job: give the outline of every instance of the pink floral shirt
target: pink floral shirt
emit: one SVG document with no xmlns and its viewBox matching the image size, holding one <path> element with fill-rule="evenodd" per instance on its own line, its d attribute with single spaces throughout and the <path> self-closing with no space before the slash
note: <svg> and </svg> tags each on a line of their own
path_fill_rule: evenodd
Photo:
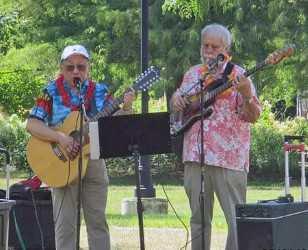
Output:
<svg viewBox="0 0 308 250">
<path fill-rule="evenodd" d="M 212 107 L 213 109 L 212 115 L 204 120 L 204 163 L 207 165 L 217 166 L 234 170 L 242 171 L 244 170 L 249 171 L 250 128 L 249 122 L 245 121 L 245 117 L 241 110 L 243 99 L 233 86 L 229 91 L 229 94 L 224 94 L 218 97 Z M 200 154 L 201 150 L 200 141 L 200 121 L 196 121 L 193 125 L 184 135 L 183 156 L 183 162 L 200 162 Z M 193 83 L 200 79 L 201 65 L 195 65 L 185 75 L 182 83 L 181 88 L 187 88 Z M 236 65 L 235 65 L 232 73 L 236 74 L 243 73 L 243 69 Z M 256 97 L 254 85 L 252 88 L 254 92 L 253 101 L 261 108 L 258 98 Z M 192 94 L 197 91 L 196 87 L 191 90 Z"/>
</svg>

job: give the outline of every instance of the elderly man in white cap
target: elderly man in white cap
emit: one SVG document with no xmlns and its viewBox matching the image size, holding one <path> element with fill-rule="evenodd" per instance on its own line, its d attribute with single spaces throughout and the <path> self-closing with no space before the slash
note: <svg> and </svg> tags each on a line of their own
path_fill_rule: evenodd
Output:
<svg viewBox="0 0 308 250">
<path fill-rule="evenodd" d="M 51 128 L 60 125 L 68 116 L 72 111 L 79 110 L 82 95 L 84 104 L 87 117 L 92 117 L 105 108 L 108 92 L 107 85 L 102 83 L 95 83 L 89 79 L 89 54 L 83 46 L 79 45 L 72 45 L 65 48 L 61 56 L 60 67 L 60 74 L 57 79 L 50 82 L 44 87 L 42 95 L 38 97 L 35 105 L 31 111 L 27 123 L 27 130 L 34 136 L 42 140 L 56 143 L 66 151 L 67 156 L 71 159 L 75 159 L 80 151 L 80 147 L 79 142 L 69 135 Z M 87 169 L 82 182 L 82 189 L 81 202 L 88 234 L 89 248 L 92 250 L 106 250 L 110 249 L 110 240 L 108 226 L 106 221 L 105 212 L 107 197 L 108 178 L 105 163 L 103 159 L 97 160 L 89 160 Z M 74 183 L 63 187 L 58 188 L 53 188 L 53 208 L 55 224 L 56 250 L 72 250 L 76 249 L 76 215 L 78 185 Z M 129 92 L 124 95 L 124 102 L 121 113 L 129 113 L 135 96 L 133 92 Z"/>
</svg>

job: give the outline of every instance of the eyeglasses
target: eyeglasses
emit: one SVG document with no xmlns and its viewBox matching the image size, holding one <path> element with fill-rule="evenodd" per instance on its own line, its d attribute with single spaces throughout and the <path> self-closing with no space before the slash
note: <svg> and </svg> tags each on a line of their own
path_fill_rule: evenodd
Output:
<svg viewBox="0 0 308 250">
<path fill-rule="evenodd" d="M 78 65 L 70 64 L 66 64 L 68 65 L 64 65 L 64 66 L 66 70 L 66 71 L 71 72 L 73 72 L 75 69 L 76 67 L 78 71 L 82 71 L 82 72 L 86 71 L 87 67 L 87 65 L 85 64 L 76 64 Z"/>
</svg>

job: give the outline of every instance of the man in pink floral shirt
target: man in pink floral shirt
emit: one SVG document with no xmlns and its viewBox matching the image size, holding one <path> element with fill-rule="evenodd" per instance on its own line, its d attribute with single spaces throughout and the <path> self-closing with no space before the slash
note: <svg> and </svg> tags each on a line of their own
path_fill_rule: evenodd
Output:
<svg viewBox="0 0 308 250">
<path fill-rule="evenodd" d="M 227 59 L 230 52 L 231 42 L 231 34 L 224 26 L 217 24 L 212 24 L 204 27 L 201 33 L 201 58 L 203 63 L 192 67 L 186 72 L 181 86 L 174 94 L 171 101 L 172 108 L 176 112 L 182 112 L 188 109 L 192 104 L 190 97 L 200 92 L 200 85 L 195 83 L 204 78 L 204 84 L 207 89 L 216 80 L 226 76 L 226 71 L 229 70 L 228 75 L 229 82 L 232 81 L 232 87 L 228 88 L 217 96 L 211 107 L 214 112 L 203 121 L 204 164 L 200 164 L 201 160 L 201 148 L 200 141 L 201 135 L 200 120 L 194 123 L 184 134 L 183 161 L 185 165 L 184 184 L 191 208 L 191 228 L 192 250 L 202 250 L 202 237 L 200 196 L 202 184 L 204 192 L 204 211 L 205 215 L 204 244 L 205 249 L 210 250 L 211 232 L 211 224 L 213 213 L 214 197 L 215 193 L 224 212 L 228 227 L 228 233 L 226 249 L 233 250 L 238 249 L 236 228 L 235 205 L 246 201 L 247 174 L 249 169 L 250 124 L 256 121 L 260 115 L 261 107 L 254 87 L 250 79 L 244 76 L 244 70 L 240 67 L 231 63 Z M 222 61 L 216 59 L 223 55 Z"/>
</svg>

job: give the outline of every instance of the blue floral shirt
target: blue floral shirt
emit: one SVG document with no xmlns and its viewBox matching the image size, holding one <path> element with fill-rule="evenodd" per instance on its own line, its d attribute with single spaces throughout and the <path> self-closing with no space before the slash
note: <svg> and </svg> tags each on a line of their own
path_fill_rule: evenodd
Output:
<svg viewBox="0 0 308 250">
<path fill-rule="evenodd" d="M 29 117 L 35 118 L 43 121 L 49 126 L 56 126 L 62 124 L 65 119 L 72 111 L 72 107 L 79 107 L 81 100 L 85 100 L 89 86 L 89 81 L 87 80 L 82 83 L 81 91 L 81 95 L 70 87 L 68 83 L 64 81 L 63 84 L 66 95 L 69 99 L 70 105 L 65 105 L 64 96 L 60 92 L 62 91 L 57 87 L 56 80 L 53 80 L 45 86 L 40 97 L 38 97 L 36 103 L 32 109 L 30 113 Z M 93 94 L 86 111 L 88 117 L 93 117 L 99 112 L 103 110 L 109 97 L 107 84 L 102 83 L 95 83 L 94 86 Z"/>
</svg>

